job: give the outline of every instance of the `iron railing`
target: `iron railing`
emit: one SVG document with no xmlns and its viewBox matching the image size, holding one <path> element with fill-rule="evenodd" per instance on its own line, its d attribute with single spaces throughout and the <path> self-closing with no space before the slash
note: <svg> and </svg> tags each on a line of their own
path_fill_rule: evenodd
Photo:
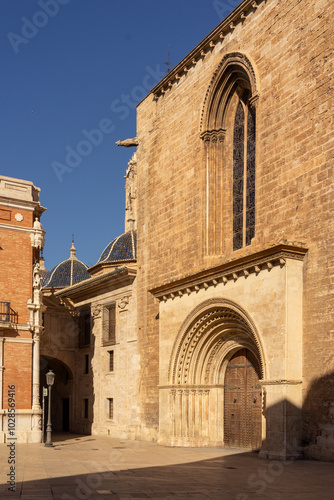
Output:
<svg viewBox="0 0 334 500">
<path fill-rule="evenodd" d="M 18 323 L 18 313 L 13 310 L 10 306 L 10 302 L 8 302 L 0 301 L 0 320 L 1 322 Z"/>
</svg>

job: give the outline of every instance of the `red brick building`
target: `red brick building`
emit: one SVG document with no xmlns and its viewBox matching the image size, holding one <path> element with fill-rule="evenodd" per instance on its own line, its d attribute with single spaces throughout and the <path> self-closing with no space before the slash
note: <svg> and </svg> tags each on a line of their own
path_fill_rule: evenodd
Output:
<svg viewBox="0 0 334 500">
<path fill-rule="evenodd" d="M 45 209 L 39 203 L 39 188 L 35 187 L 32 182 L 8 177 L 0 176 L 0 418 L 0 441 L 4 442 L 8 433 L 8 408 L 15 408 L 15 435 L 20 442 L 41 442 L 41 410 L 39 402 L 39 337 L 42 326 L 42 309 L 40 297 L 40 284 L 39 255 L 44 243 L 44 232 L 39 219 Z M 11 399 L 9 400 L 9 386 Z"/>
</svg>

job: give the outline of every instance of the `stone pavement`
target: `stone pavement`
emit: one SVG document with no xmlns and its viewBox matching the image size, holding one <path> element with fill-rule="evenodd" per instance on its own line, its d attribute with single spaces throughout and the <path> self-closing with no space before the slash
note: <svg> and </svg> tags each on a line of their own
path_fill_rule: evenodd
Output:
<svg viewBox="0 0 334 500">
<path fill-rule="evenodd" d="M 6 444 L 0 444 L 0 499 L 45 500 L 96 500 L 163 499 L 168 500 L 187 499 L 191 500 L 226 499 L 242 500 L 257 499 L 283 500 L 334 499 L 334 463 L 309 461 L 284 462 L 260 460 L 255 453 L 233 449 L 215 448 L 175 448 L 163 447 L 153 443 L 115 439 L 106 437 L 68 435 L 54 436 L 54 448 L 48 448 L 41 444 L 19 444 L 15 446 L 15 472 L 16 492 L 8 491 L 7 476 L 10 472 L 8 461 L 10 449 Z"/>
</svg>

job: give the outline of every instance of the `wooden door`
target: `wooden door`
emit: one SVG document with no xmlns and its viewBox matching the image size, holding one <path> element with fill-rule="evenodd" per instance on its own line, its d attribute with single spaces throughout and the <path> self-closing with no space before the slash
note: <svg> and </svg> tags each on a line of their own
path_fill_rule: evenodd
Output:
<svg viewBox="0 0 334 500">
<path fill-rule="evenodd" d="M 260 372 L 258 363 L 252 352 L 247 349 L 242 349 L 235 353 L 230 360 L 226 369 L 224 389 L 224 442 L 226 446 L 235 447 L 257 449 L 261 448 L 261 408 L 262 404 L 261 389 L 259 382 Z"/>
</svg>

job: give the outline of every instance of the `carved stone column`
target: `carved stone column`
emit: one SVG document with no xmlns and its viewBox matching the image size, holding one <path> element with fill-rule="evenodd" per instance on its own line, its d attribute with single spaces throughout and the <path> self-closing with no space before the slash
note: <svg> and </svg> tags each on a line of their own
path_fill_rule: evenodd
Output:
<svg viewBox="0 0 334 500">
<path fill-rule="evenodd" d="M 40 341 L 39 334 L 35 333 L 33 337 L 33 398 L 32 410 L 41 410 L 39 398 L 40 374 L 39 370 L 40 360 Z"/>
<path fill-rule="evenodd" d="M 202 136 L 204 143 L 205 175 L 205 189 L 204 198 L 205 202 L 204 211 L 204 246 L 206 255 L 214 255 L 222 253 L 222 242 L 223 228 L 222 223 L 223 219 L 222 214 L 223 192 L 222 179 L 223 157 L 223 148 L 226 129 L 219 129 L 206 132 Z"/>
</svg>

